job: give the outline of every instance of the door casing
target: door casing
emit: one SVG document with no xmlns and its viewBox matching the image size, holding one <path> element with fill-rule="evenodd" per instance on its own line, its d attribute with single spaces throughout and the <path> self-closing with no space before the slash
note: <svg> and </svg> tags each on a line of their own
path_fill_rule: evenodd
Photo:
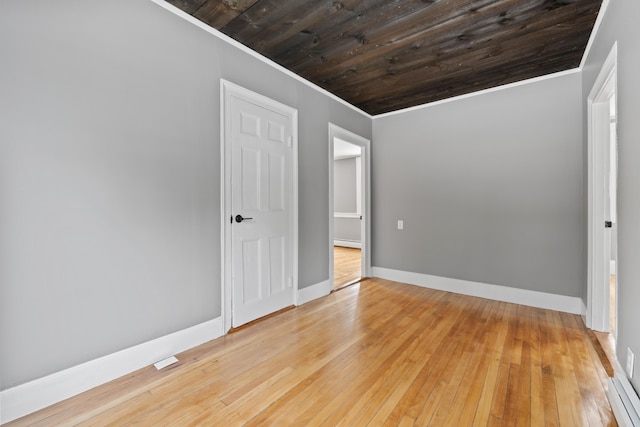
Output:
<svg viewBox="0 0 640 427">
<path fill-rule="evenodd" d="M 588 233 L 587 309 L 586 314 L 586 326 L 592 329 L 605 332 L 609 332 L 609 302 L 610 298 L 609 279 L 610 250 L 605 247 L 608 240 L 604 226 L 606 215 L 605 209 L 606 205 L 605 200 L 607 193 L 604 186 L 608 158 L 610 123 L 609 101 L 617 91 L 617 43 L 614 44 L 598 76 L 588 97 Z"/>
<path fill-rule="evenodd" d="M 241 98 L 248 102 L 291 116 L 292 120 L 292 150 L 291 173 L 292 181 L 290 198 L 291 208 L 291 218 L 289 223 L 291 242 L 293 301 L 297 306 L 298 296 L 298 114 L 297 110 L 221 78 L 220 83 L 221 94 L 220 145 L 220 167 L 221 173 L 220 204 L 221 226 L 221 313 L 224 334 L 232 328 L 232 306 L 233 284 L 232 277 L 231 224 L 229 219 L 232 215 L 231 166 L 231 138 L 227 137 L 230 130 L 229 100 L 232 95 Z"/>
</svg>

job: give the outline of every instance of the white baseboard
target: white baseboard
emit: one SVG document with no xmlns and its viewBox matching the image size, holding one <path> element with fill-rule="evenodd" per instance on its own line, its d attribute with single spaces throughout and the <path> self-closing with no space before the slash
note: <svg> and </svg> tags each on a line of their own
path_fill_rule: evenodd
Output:
<svg viewBox="0 0 640 427">
<path fill-rule="evenodd" d="M 572 297 L 489 284 L 422 274 L 378 267 L 373 267 L 372 272 L 374 277 L 406 283 L 423 287 L 489 299 L 576 314 L 581 314 L 583 305 L 582 298 Z"/>
<path fill-rule="evenodd" d="M 0 416 L 0 424 L 6 423 L 71 397 L 152 364 L 161 360 L 217 338 L 223 335 L 222 318 L 220 317 L 170 334 L 61 371 L 0 392 L 1 411 Z"/>
<path fill-rule="evenodd" d="M 606 390 L 606 394 L 617 422 L 620 427 L 636 427 L 640 426 L 640 399 L 628 379 L 623 373 L 623 369 L 617 359 L 614 362 L 614 367 L 615 377 L 610 379 Z"/>
<path fill-rule="evenodd" d="M 347 247 L 352 248 L 356 248 L 360 249 L 362 248 L 362 244 L 361 242 L 345 240 L 334 240 L 334 246 Z"/>
<path fill-rule="evenodd" d="M 329 280 L 327 280 L 298 290 L 298 300 L 297 305 L 301 305 L 316 299 L 317 299 L 330 294 L 332 288 Z"/>
<path fill-rule="evenodd" d="M 624 404 L 618 392 L 617 393 L 615 382 L 613 378 L 608 378 L 608 385 L 605 390 L 606 395 L 610 405 L 618 426 L 621 427 L 633 427 L 632 422 L 624 406 Z"/>
</svg>

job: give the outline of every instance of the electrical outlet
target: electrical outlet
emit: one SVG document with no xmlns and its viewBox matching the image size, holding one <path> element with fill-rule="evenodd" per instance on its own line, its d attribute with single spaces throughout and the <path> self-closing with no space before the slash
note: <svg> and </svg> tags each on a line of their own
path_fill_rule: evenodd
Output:
<svg viewBox="0 0 640 427">
<path fill-rule="evenodd" d="M 404 228 L 404 224 L 403 220 L 398 220 L 397 223 L 397 229 L 399 230 L 403 230 Z"/>
<path fill-rule="evenodd" d="M 627 349 L 626 370 L 627 374 L 630 379 L 632 379 L 633 378 L 634 362 L 635 357 L 633 352 L 630 347 Z"/>
</svg>

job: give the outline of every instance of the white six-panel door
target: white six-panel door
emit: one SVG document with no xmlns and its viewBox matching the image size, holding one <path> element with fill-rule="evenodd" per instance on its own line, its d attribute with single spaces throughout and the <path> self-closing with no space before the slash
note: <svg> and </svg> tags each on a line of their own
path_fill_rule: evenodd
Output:
<svg viewBox="0 0 640 427">
<path fill-rule="evenodd" d="M 230 254 L 231 292 L 232 326 L 236 327 L 263 316 L 294 304 L 293 195 L 293 151 L 295 114 L 287 107 L 280 108 L 274 101 L 261 102 L 262 97 L 249 93 L 231 91 L 227 87 L 225 101 L 227 150 L 225 155 L 229 156 L 230 196 L 229 222 L 230 238 Z"/>
</svg>

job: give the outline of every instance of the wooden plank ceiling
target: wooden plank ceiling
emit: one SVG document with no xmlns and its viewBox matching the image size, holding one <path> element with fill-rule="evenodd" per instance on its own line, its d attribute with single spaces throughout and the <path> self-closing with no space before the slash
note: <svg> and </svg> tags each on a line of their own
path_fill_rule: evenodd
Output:
<svg viewBox="0 0 640 427">
<path fill-rule="evenodd" d="M 393 111 L 493 87 L 578 67 L 600 8 L 602 0 L 166 0 L 179 8 L 292 71 L 372 115 Z"/>
</svg>

